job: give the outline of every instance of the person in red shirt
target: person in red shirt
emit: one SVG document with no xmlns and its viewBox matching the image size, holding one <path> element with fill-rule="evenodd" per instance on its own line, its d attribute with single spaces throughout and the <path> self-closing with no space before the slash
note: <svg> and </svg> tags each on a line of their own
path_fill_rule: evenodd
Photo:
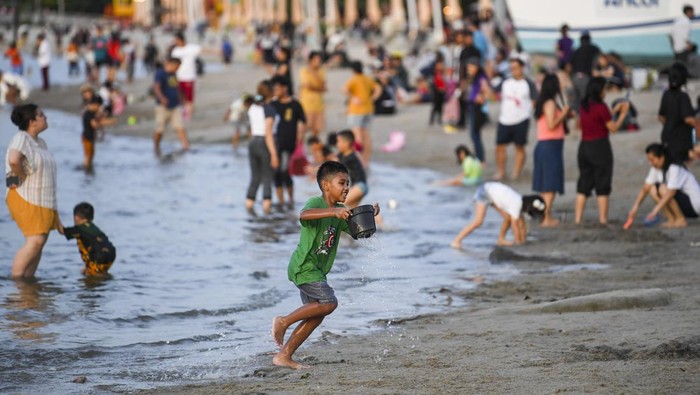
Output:
<svg viewBox="0 0 700 395">
<path fill-rule="evenodd" d="M 10 44 L 4 55 L 10 59 L 11 65 L 11 69 L 13 73 L 19 75 L 23 75 L 23 62 L 21 54 L 19 50 L 15 41 L 10 43 Z"/>
<path fill-rule="evenodd" d="M 120 67 L 123 60 L 123 55 L 121 47 L 121 40 L 120 36 L 118 32 L 113 32 L 107 44 L 107 55 L 109 59 L 109 64 L 107 80 L 113 82 L 115 81 L 117 71 Z"/>
<path fill-rule="evenodd" d="M 609 198 L 611 191 L 613 168 L 613 154 L 609 139 L 609 133 L 614 133 L 619 129 L 629 110 L 629 103 L 625 101 L 619 103 L 610 111 L 604 101 L 606 84 L 606 80 L 600 76 L 591 79 L 587 86 L 586 94 L 581 103 L 580 111 L 581 141 L 578 151 L 578 158 L 579 176 L 577 184 L 577 193 L 575 207 L 575 221 L 577 225 L 581 223 L 587 199 L 595 189 L 598 203 L 599 221 L 602 225 L 607 223 Z"/>
<path fill-rule="evenodd" d="M 442 116 L 443 106 L 445 99 L 446 89 L 447 87 L 445 77 L 445 68 L 444 59 L 438 58 L 435 63 L 434 67 L 432 89 L 432 106 L 429 120 L 429 124 L 432 125 L 436 120 L 438 124 L 442 124 Z"/>
</svg>

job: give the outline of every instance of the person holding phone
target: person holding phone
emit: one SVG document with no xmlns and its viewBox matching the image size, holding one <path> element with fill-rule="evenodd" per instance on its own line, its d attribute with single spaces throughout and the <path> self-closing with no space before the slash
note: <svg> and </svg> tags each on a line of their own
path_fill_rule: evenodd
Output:
<svg viewBox="0 0 700 395">
<path fill-rule="evenodd" d="M 9 144 L 5 158 L 7 192 L 6 201 L 10 213 L 25 237 L 25 243 L 17 252 L 14 258 L 11 276 L 16 279 L 28 279 L 33 278 L 39 264 L 44 246 L 52 229 L 58 229 L 61 234 L 63 228 L 57 212 L 56 193 L 56 163 L 44 140 L 38 136 L 48 128 L 46 116 L 36 104 L 25 104 L 14 108 L 11 117 L 12 122 L 21 130 L 13 136 Z"/>
</svg>

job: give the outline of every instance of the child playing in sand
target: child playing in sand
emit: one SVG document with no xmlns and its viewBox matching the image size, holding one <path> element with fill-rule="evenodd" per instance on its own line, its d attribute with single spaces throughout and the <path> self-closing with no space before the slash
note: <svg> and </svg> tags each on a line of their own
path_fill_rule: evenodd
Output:
<svg viewBox="0 0 700 395">
<path fill-rule="evenodd" d="M 230 122 L 234 128 L 232 143 L 234 150 L 238 147 L 242 128 L 248 133 L 250 133 L 250 122 L 248 118 L 248 111 L 254 100 L 253 96 L 245 93 L 233 101 L 223 117 L 224 122 Z"/>
<path fill-rule="evenodd" d="M 454 150 L 457 157 L 457 163 L 462 166 L 462 173 L 450 180 L 443 181 L 442 184 L 452 186 L 474 186 L 480 184 L 482 180 L 482 168 L 481 163 L 471 152 L 465 145 L 460 145 Z"/>
<path fill-rule="evenodd" d="M 337 133 L 337 138 L 336 145 L 338 152 L 338 161 L 348 168 L 351 184 L 350 190 L 344 204 L 351 209 L 358 206 L 363 197 L 368 193 L 368 186 L 365 172 L 362 163 L 356 153 L 354 147 L 354 134 L 349 130 L 344 130 Z"/>
<path fill-rule="evenodd" d="M 651 168 L 645 181 L 629 213 L 624 228 L 629 229 L 644 199 L 650 194 L 656 203 L 654 207 L 645 220 L 645 224 L 652 224 L 658 221 L 656 216 L 662 211 L 667 219 L 663 226 L 672 228 L 683 227 L 687 226 L 687 218 L 697 218 L 700 214 L 700 185 L 692 173 L 680 162 L 673 163 L 666 147 L 661 144 L 655 143 L 647 146 L 645 152 Z"/>
<path fill-rule="evenodd" d="M 475 211 L 473 221 L 460 232 L 451 243 L 452 248 L 460 249 L 462 240 L 482 225 L 489 205 L 493 206 L 503 217 L 497 244 L 500 245 L 525 244 L 527 232 L 523 213 L 535 218 L 542 219 L 546 208 L 543 198 L 538 195 L 522 196 L 510 187 L 500 182 L 488 182 L 479 187 L 474 197 L 475 201 Z M 512 227 L 514 242 L 506 241 L 506 234 Z"/>
<path fill-rule="evenodd" d="M 339 232 L 348 230 L 347 220 L 350 215 L 350 210 L 342 204 L 349 193 L 350 183 L 347 168 L 339 162 L 329 161 L 322 164 L 317 173 L 317 181 L 323 195 L 310 198 L 300 213 L 301 230 L 300 241 L 290 260 L 288 268 L 288 277 L 299 289 L 303 305 L 286 316 L 277 316 L 272 321 L 272 335 L 276 344 L 282 349 L 273 357 L 273 365 L 284 366 L 294 369 L 310 368 L 292 359 L 293 354 L 298 348 L 321 323 L 325 317 L 333 312 L 337 306 L 337 300 L 333 290 L 327 282 L 326 276 L 331 270 L 336 254 L 339 241 Z M 284 339 L 286 330 L 296 322 L 300 322 L 285 344 Z M 379 212 L 379 205 L 374 205 L 375 217 Z"/>
<path fill-rule="evenodd" d="M 83 201 L 74 207 L 74 220 L 75 226 L 63 228 L 63 233 L 67 240 L 76 239 L 81 256 L 85 264 L 85 268 L 81 272 L 87 276 L 105 276 L 116 258 L 116 250 L 105 234 L 93 223 L 94 209 L 92 205 Z"/>
</svg>

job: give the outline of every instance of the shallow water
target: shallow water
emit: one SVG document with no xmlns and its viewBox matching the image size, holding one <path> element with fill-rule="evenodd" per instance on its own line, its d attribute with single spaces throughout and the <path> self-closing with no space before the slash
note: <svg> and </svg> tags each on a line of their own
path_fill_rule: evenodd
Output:
<svg viewBox="0 0 700 395">
<path fill-rule="evenodd" d="M 90 201 L 96 208 L 95 222 L 117 246 L 117 258 L 108 280 L 91 282 L 80 276 L 82 264 L 75 244 L 52 232 L 38 271 L 36 284 L 16 283 L 3 277 L 0 284 L 0 392 L 19 391 L 60 393 L 81 390 L 128 390 L 209 380 L 220 380 L 247 373 L 247 357 L 274 349 L 269 333 L 271 317 L 291 311 L 300 304 L 298 293 L 286 277 L 286 265 L 298 239 L 297 213 L 307 198 L 318 193 L 318 187 L 308 179 L 296 178 L 296 210 L 256 219 L 247 216 L 243 203 L 249 173 L 245 149 L 234 155 L 229 146 L 195 146 L 195 151 L 164 162 L 154 159 L 150 139 L 109 136 L 97 145 L 94 176 L 78 170 L 82 160 L 79 117 L 47 110 L 49 128 L 43 135 L 58 163 L 58 196 L 60 216 L 65 224 L 72 224 L 72 206 L 81 201 Z M 329 277 L 341 305 L 311 339 L 317 339 L 321 331 L 354 334 L 373 330 L 372 322 L 447 310 L 463 303 L 440 292 L 441 288 L 466 289 L 475 286 L 468 278 L 484 275 L 487 281 L 515 274 L 511 265 L 489 265 L 487 257 L 495 241 L 499 218 L 489 216 L 484 227 L 465 240 L 465 252 L 448 248 L 450 240 L 469 219 L 472 189 L 434 187 L 429 184 L 441 176 L 430 171 L 375 164 L 371 168 L 370 192 L 364 203 L 380 202 L 387 229 L 364 241 L 343 237 L 334 268 Z M 9 275 L 12 258 L 23 239 L 3 203 L 0 208 L 0 273 Z M 0 150 L 3 154 L 15 129 L 6 110 L 0 114 Z M 77 375 L 88 376 L 88 383 L 78 388 L 70 381 Z M 390 198 L 398 201 L 395 210 L 386 208 Z M 178 149 L 174 143 L 165 143 L 165 151 Z"/>
</svg>

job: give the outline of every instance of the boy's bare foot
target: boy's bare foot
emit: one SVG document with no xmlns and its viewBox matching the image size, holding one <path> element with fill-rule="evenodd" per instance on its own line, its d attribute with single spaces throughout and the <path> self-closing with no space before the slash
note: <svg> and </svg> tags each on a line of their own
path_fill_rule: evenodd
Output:
<svg viewBox="0 0 700 395">
<path fill-rule="evenodd" d="M 285 329 L 282 317 L 278 316 L 273 318 L 272 324 L 272 328 L 271 332 L 274 340 L 278 347 L 282 347 L 284 339 Z"/>
<path fill-rule="evenodd" d="M 503 239 L 499 239 L 497 243 L 498 246 L 512 246 L 514 243 L 511 241 Z"/>
<path fill-rule="evenodd" d="M 504 175 L 503 173 L 495 173 L 493 177 L 491 178 L 495 181 L 499 181 L 503 179 Z"/>
<path fill-rule="evenodd" d="M 455 249 L 461 249 L 461 243 L 454 241 L 452 243 L 451 241 L 450 247 L 454 248 Z"/>
<path fill-rule="evenodd" d="M 277 366 L 288 367 L 295 370 L 308 369 L 312 367 L 295 361 L 288 357 L 282 355 L 279 353 L 273 357 L 273 365 Z"/>
</svg>

